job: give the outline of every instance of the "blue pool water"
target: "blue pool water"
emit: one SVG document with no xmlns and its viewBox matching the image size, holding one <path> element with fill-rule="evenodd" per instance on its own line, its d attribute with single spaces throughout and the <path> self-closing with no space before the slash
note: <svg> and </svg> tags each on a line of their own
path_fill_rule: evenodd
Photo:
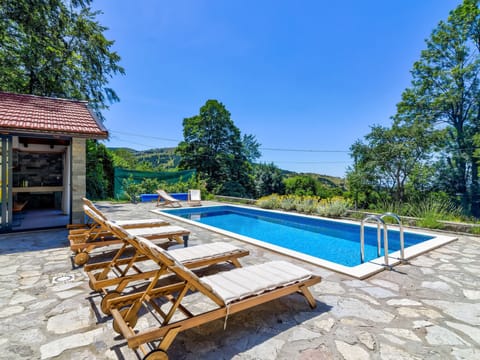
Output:
<svg viewBox="0 0 480 360">
<path fill-rule="evenodd" d="M 230 206 L 215 206 L 213 207 L 191 208 L 168 210 L 164 212 L 181 217 L 282 247 L 350 267 L 361 264 L 360 257 L 360 229 L 359 225 L 323 219 L 272 212 L 262 210 Z M 377 228 L 365 226 L 365 260 L 367 261 L 377 258 Z M 405 248 L 433 238 L 434 237 L 405 231 L 404 236 Z M 399 231 L 388 230 L 389 253 L 400 249 Z M 381 254 L 383 256 L 383 239 Z"/>
</svg>

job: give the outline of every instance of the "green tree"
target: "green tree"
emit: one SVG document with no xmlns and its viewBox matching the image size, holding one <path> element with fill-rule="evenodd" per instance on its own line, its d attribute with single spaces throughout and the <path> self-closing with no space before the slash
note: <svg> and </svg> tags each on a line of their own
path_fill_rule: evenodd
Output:
<svg viewBox="0 0 480 360">
<path fill-rule="evenodd" d="M 397 120 L 406 123 L 424 123 L 434 129 L 439 129 L 443 126 L 445 137 L 444 147 L 439 154 L 445 159 L 441 162 L 449 168 L 448 174 L 451 186 L 450 195 L 460 195 L 462 206 L 465 212 L 471 211 L 475 216 L 480 216 L 478 165 L 474 152 L 473 136 L 480 132 L 480 90 L 479 86 L 480 56 L 480 13 L 477 0 L 464 0 L 464 2 L 451 12 L 447 20 L 440 22 L 426 42 L 427 47 L 421 54 L 420 60 L 415 63 L 412 72 L 412 86 L 402 94 L 402 100 L 398 106 Z"/>
<path fill-rule="evenodd" d="M 364 193 L 363 200 L 376 201 L 371 195 L 377 196 L 383 193 L 383 197 L 387 196 L 396 202 L 402 203 L 406 197 L 405 191 L 407 182 L 412 179 L 414 174 L 418 173 L 419 169 L 431 157 L 431 151 L 436 139 L 435 135 L 419 124 L 401 126 L 395 123 L 390 128 L 379 126 L 372 126 L 370 133 L 365 136 L 366 143 L 356 142 L 351 148 L 352 156 L 355 160 L 354 169 L 349 171 L 350 188 L 355 196 Z"/>
<path fill-rule="evenodd" d="M 276 166 L 272 163 L 268 164 L 255 164 L 254 169 L 254 179 L 256 195 L 257 198 L 265 196 L 276 193 L 277 194 L 283 194 L 285 190 L 285 185 L 283 181 L 284 177 L 281 170 Z"/>
<path fill-rule="evenodd" d="M 105 199 L 109 197 L 113 197 L 113 181 L 114 177 L 113 160 L 109 152 L 105 146 L 97 141 L 93 140 L 87 140 L 86 145 L 87 145 L 86 168 L 86 181 L 87 197 L 93 199 Z"/>
<path fill-rule="evenodd" d="M 0 8 L 0 89 L 13 92 L 83 100 L 87 101 L 101 119 L 101 109 L 109 108 L 107 102 L 119 101 L 115 91 L 107 86 L 109 78 L 114 74 L 124 74 L 124 69 L 119 65 L 120 57 L 112 48 L 114 42 L 107 40 L 103 34 L 106 28 L 99 24 L 96 18 L 99 13 L 91 10 L 91 0 L 74 0 L 66 2 L 61 0 L 1 0 Z"/>
<path fill-rule="evenodd" d="M 317 181 L 312 177 L 308 175 L 297 175 L 284 180 L 285 188 L 285 193 L 288 194 L 303 196 L 309 196 L 316 195 Z"/>
<path fill-rule="evenodd" d="M 235 189 L 235 193 L 253 194 L 253 187 L 252 166 L 248 160 L 252 153 L 246 151 L 246 147 L 242 140 L 240 130 L 236 127 L 224 105 L 216 100 L 209 100 L 200 109 L 200 114 L 183 120 L 183 129 L 184 141 L 180 142 L 175 152 L 181 156 L 179 167 L 185 169 L 195 168 L 200 179 L 205 180 L 208 191 L 228 195 L 229 189 Z M 222 186 L 228 182 L 230 186 Z M 242 186 L 243 192 L 238 186 Z"/>
</svg>

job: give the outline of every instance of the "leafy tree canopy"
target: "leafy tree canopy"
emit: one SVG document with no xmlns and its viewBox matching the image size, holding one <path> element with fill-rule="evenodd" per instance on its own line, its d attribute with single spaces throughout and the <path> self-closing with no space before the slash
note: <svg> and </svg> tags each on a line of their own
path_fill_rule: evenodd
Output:
<svg viewBox="0 0 480 360">
<path fill-rule="evenodd" d="M 119 65 L 120 57 L 112 48 L 114 42 L 106 39 L 103 34 L 106 28 L 97 22 L 96 17 L 100 12 L 91 10 L 91 0 L 74 0 L 70 1 L 54 0 L 1 0 L 0 8 L 0 89 L 11 92 L 85 100 L 89 101 L 90 105 L 102 120 L 101 110 L 108 108 L 107 102 L 118 101 L 118 97 L 114 90 L 107 86 L 109 78 L 116 74 L 124 74 L 124 69 Z"/>
<path fill-rule="evenodd" d="M 258 144 L 252 135 L 245 136 L 243 143 L 240 131 L 231 119 L 230 114 L 223 104 L 216 100 L 209 100 L 200 109 L 199 115 L 184 119 L 183 124 L 184 141 L 180 143 L 176 151 L 181 157 L 179 167 L 185 169 L 196 169 L 199 176 L 207 182 L 207 190 L 228 195 L 227 190 L 235 188 L 235 193 L 253 194 L 252 166 L 249 161 L 259 156 Z M 236 186 L 222 186 L 226 183 L 233 184 Z M 240 184 L 243 190 L 238 189 Z"/>
</svg>

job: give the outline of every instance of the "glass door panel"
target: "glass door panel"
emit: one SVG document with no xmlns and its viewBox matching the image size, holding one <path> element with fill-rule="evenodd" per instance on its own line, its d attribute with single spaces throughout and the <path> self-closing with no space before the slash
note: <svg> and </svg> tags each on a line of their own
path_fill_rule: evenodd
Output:
<svg viewBox="0 0 480 360">
<path fill-rule="evenodd" d="M 12 148 L 12 136 L 0 135 L 0 208 L 0 232 L 5 232 L 11 230 L 12 224 Z"/>
</svg>

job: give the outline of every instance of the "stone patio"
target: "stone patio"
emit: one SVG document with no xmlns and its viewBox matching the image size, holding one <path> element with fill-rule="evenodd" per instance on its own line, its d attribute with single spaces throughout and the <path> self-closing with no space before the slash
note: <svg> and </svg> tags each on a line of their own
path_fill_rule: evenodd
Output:
<svg viewBox="0 0 480 360">
<path fill-rule="evenodd" d="M 299 359 L 480 359 L 480 237 L 460 236 L 457 241 L 411 260 L 409 264 L 397 266 L 393 271 L 384 271 L 366 280 L 361 281 L 289 258 L 288 260 L 310 269 L 323 277 L 323 281 L 311 289 L 317 301 L 317 309 L 311 310 L 304 298 L 296 294 L 288 296 L 229 317 L 226 330 L 222 319 L 179 334 L 168 351 L 170 359 Z M 112 320 L 100 311 L 101 296 L 90 290 L 86 276 L 81 268 L 73 266 L 67 239 L 67 231 L 62 229 L 0 236 L 0 359 L 142 359 L 141 355 L 128 348 L 126 342 L 112 330 Z M 245 265 L 285 258 L 281 255 L 183 223 L 177 224 L 191 230 L 190 245 L 213 241 L 227 241 L 250 250 L 250 256 L 239 260 Z M 100 208 L 113 219 L 161 217 L 148 212 L 155 206 L 151 203 L 133 204 L 120 204 L 99 203 Z M 205 305 L 193 296 L 199 308 Z"/>
</svg>

